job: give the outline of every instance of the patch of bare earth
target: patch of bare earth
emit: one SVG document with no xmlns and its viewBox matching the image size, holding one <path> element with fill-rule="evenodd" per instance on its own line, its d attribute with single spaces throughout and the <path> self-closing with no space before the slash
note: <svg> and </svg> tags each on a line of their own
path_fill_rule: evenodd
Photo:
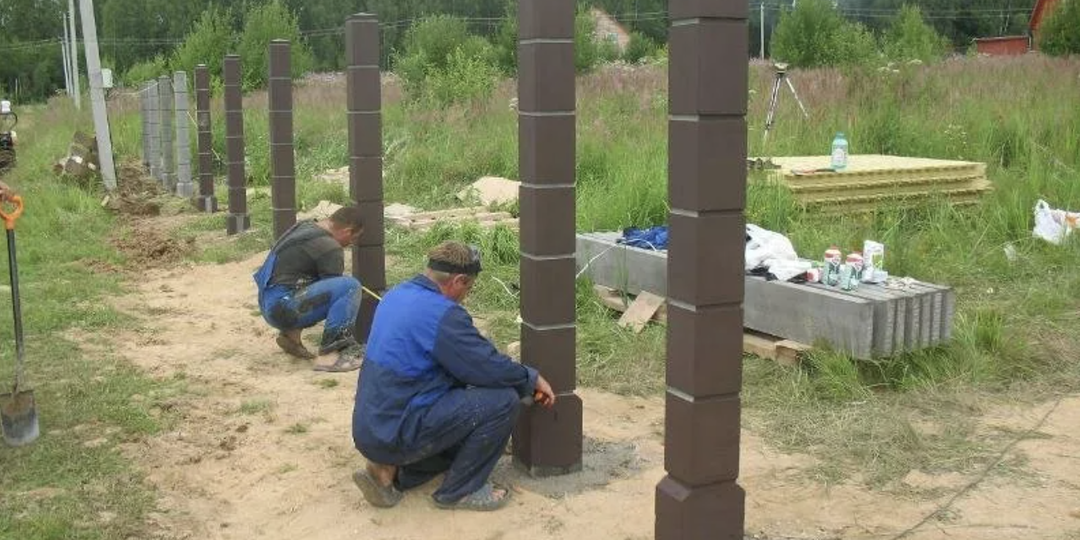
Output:
<svg viewBox="0 0 1080 540">
<path fill-rule="evenodd" d="M 158 378 L 183 374 L 190 383 L 188 394 L 169 405 L 181 418 L 174 431 L 127 445 L 126 450 L 160 492 L 160 509 L 149 524 L 155 538 L 190 539 L 462 539 L 652 539 L 655 485 L 663 477 L 663 399 L 629 398 L 584 388 L 579 391 L 585 405 L 585 470 L 572 476 L 538 480 L 524 477 L 504 460 L 495 479 L 515 486 L 512 506 L 492 514 L 436 510 L 429 499 L 434 483 L 408 495 L 400 506 L 387 510 L 369 507 L 349 477 L 364 462 L 352 445 L 350 427 L 356 376 L 313 373 L 310 363 L 289 358 L 275 347 L 272 330 L 258 316 L 252 274 L 263 254 L 232 264 L 149 270 L 142 274 L 135 294 L 118 300 L 118 307 L 143 318 L 150 330 L 113 336 L 120 353 Z M 809 480 L 804 471 L 815 464 L 808 456 L 778 454 L 753 433 L 743 431 L 740 484 L 746 489 L 746 530 L 757 538 L 846 539 L 890 538 L 921 521 L 973 479 L 967 476 L 916 475 L 908 479 L 944 493 L 933 497 L 897 497 L 847 484 L 830 485 Z M 1080 446 L 1074 433 L 1080 419 L 1080 397 L 1064 400 L 1040 428 L 1041 437 L 1024 441 L 1011 451 L 1029 456 L 1023 474 L 994 474 L 907 538 L 922 540 L 939 539 L 1064 538 L 1080 526 L 1080 519 L 1069 514 L 1080 508 Z M 1027 429 L 1046 411 L 1039 408 L 998 412 L 987 421 Z"/>
</svg>

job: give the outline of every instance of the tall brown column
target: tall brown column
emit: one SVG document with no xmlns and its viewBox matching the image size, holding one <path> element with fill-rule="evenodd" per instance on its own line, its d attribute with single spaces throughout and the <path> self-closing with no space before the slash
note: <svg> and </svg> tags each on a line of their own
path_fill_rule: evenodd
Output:
<svg viewBox="0 0 1080 540">
<path fill-rule="evenodd" d="M 200 210 L 209 213 L 217 212 L 217 201 L 214 191 L 213 156 L 212 147 L 212 134 L 210 80 L 209 70 L 205 64 L 199 64 L 195 69 L 196 113 L 197 127 L 198 173 L 198 192 L 194 204 Z"/>
<path fill-rule="evenodd" d="M 581 469 L 582 450 L 582 402 L 576 394 L 575 315 L 575 143 L 574 0 L 519 0 L 519 132 L 521 279 L 521 353 L 523 363 L 538 369 L 557 393 L 555 408 L 530 407 L 521 414 L 513 436 L 514 461 L 534 475 L 563 474 Z"/>
<path fill-rule="evenodd" d="M 245 161 L 240 59 L 239 55 L 228 55 L 224 58 L 223 67 L 224 101 L 226 128 L 226 160 L 228 180 L 228 197 L 227 234 L 232 235 L 250 229 L 250 220 L 247 209 Z"/>
<path fill-rule="evenodd" d="M 365 231 L 353 248 L 353 274 L 364 286 L 380 295 L 386 290 L 383 201 L 381 111 L 381 92 L 379 58 L 380 45 L 378 19 L 372 14 L 354 14 L 346 20 L 347 76 L 347 96 L 350 162 L 350 192 L 353 200 L 363 213 L 365 221 Z M 366 342 L 378 301 L 370 295 L 364 293 L 355 329 L 356 339 L 362 343 Z"/>
<path fill-rule="evenodd" d="M 659 540 L 718 539 L 744 539 L 744 492 L 737 482 L 739 467 L 742 318 L 747 138 L 745 121 L 748 86 L 748 6 L 744 0 L 670 0 L 669 135 L 669 168 L 670 232 L 668 258 L 667 396 L 666 400 L 665 465 L 668 475 L 657 485 L 655 537 Z"/>
<path fill-rule="evenodd" d="M 274 39 L 269 46 L 268 98 L 269 112 L 269 136 L 271 168 L 272 211 L 274 238 L 279 238 L 296 223 L 295 158 L 293 140 L 293 112 L 290 46 L 288 40 Z"/>
</svg>

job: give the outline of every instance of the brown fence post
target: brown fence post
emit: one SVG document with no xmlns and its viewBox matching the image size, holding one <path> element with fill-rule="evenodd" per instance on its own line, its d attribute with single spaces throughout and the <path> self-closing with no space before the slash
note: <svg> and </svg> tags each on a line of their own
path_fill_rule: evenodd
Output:
<svg viewBox="0 0 1080 540">
<path fill-rule="evenodd" d="M 210 83 L 210 76 L 208 68 L 205 64 L 199 64 L 195 69 L 196 113 L 197 129 L 198 163 L 198 194 L 195 200 L 195 206 L 204 212 L 213 213 L 217 211 L 217 201 L 214 191 L 213 154 L 212 147 L 212 133 Z"/>
<path fill-rule="evenodd" d="M 669 129 L 669 194 L 668 307 L 665 430 L 665 467 L 668 474 L 657 485 L 655 535 L 658 540 L 744 539 L 744 493 L 737 482 L 739 466 L 744 274 L 747 129 L 745 120 L 748 91 L 748 4 L 743 0 L 670 0 Z"/>
<path fill-rule="evenodd" d="M 581 469 L 582 450 L 582 401 L 576 394 L 575 245 L 575 139 L 574 0 L 519 0 L 519 83 L 518 87 L 519 131 L 521 282 L 521 360 L 527 365 L 537 368 L 557 393 L 555 408 L 530 407 L 521 414 L 513 436 L 514 462 L 535 476 L 563 474 Z"/>
<path fill-rule="evenodd" d="M 353 274 L 365 287 L 381 295 L 386 289 L 384 234 L 382 160 L 380 57 L 379 20 L 372 14 L 354 14 L 346 20 L 347 76 L 347 100 L 350 156 L 350 193 L 353 200 L 362 211 L 365 221 L 365 232 L 353 247 Z M 358 341 L 364 344 L 368 336 L 378 300 L 365 293 L 357 320 L 355 334 Z"/>
<path fill-rule="evenodd" d="M 236 55 L 228 55 L 224 58 L 223 67 L 224 99 L 226 127 L 226 160 L 228 179 L 228 199 L 229 207 L 226 219 L 227 227 L 227 234 L 231 235 L 246 231 L 250 228 L 250 218 L 247 211 L 247 204 L 242 99 L 241 86 L 241 72 L 240 57 Z"/>
<path fill-rule="evenodd" d="M 277 239 L 296 223 L 295 159 L 293 141 L 292 80 L 291 73 L 290 44 L 288 40 L 276 39 L 269 44 L 268 100 L 269 108 L 269 134 L 271 169 L 272 210 L 274 238 Z"/>
</svg>

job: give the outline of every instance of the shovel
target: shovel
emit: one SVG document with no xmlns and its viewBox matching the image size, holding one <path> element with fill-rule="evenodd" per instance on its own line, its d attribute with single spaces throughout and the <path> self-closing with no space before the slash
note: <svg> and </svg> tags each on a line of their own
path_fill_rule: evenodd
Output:
<svg viewBox="0 0 1080 540">
<path fill-rule="evenodd" d="M 16 208 L 10 214 L 0 207 L 0 217 L 4 222 L 7 238 L 16 344 L 16 360 L 14 385 L 10 394 L 0 394 L 0 424 L 5 442 L 12 446 L 20 446 L 31 443 L 38 438 L 40 432 L 33 391 L 22 388 L 24 355 L 23 332 L 18 284 L 14 228 L 17 218 L 22 214 L 23 204 L 20 197 L 15 196 L 10 199 Z"/>
</svg>

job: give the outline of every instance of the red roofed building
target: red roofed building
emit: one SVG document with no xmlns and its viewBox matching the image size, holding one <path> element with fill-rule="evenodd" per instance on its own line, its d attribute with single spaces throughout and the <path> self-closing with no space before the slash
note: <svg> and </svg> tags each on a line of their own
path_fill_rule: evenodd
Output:
<svg viewBox="0 0 1080 540">
<path fill-rule="evenodd" d="M 996 55 L 1011 55 L 1024 54 L 1031 50 L 1035 49 L 1036 36 L 1042 22 L 1060 0 L 1038 0 L 1033 9 L 1029 23 L 1029 31 L 1027 35 L 1017 36 L 1009 36 L 986 38 L 978 38 L 974 40 L 977 52 L 981 54 Z"/>
</svg>

